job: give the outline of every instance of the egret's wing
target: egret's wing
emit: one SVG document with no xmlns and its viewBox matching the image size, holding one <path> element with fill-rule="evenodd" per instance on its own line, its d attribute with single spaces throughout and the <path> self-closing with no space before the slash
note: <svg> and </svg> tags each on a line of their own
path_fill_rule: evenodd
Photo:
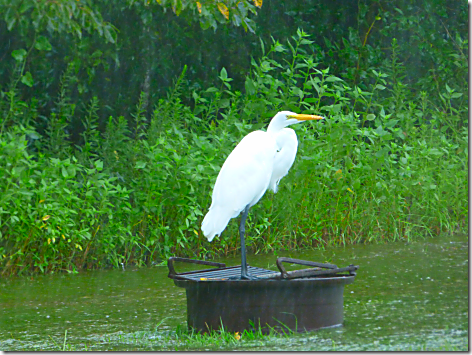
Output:
<svg viewBox="0 0 472 355">
<path fill-rule="evenodd" d="M 213 195 L 213 204 L 217 204 L 221 206 L 230 206 L 237 216 L 248 204 L 252 206 L 261 198 L 267 189 L 272 173 L 274 157 L 276 150 L 274 139 L 265 132 L 260 131 L 256 131 L 247 135 L 238 145 L 228 157 L 221 169 L 215 184 Z"/>
<path fill-rule="evenodd" d="M 228 157 L 222 167 L 215 183 L 212 198 L 212 203 L 209 210 L 202 223 L 202 230 L 207 238 L 211 241 L 215 235 L 219 235 L 226 227 L 230 219 L 236 217 L 248 205 L 252 206 L 261 198 L 267 189 L 271 178 L 274 158 L 276 151 L 276 142 L 267 132 L 256 131 L 247 135 L 236 147 Z"/>
</svg>

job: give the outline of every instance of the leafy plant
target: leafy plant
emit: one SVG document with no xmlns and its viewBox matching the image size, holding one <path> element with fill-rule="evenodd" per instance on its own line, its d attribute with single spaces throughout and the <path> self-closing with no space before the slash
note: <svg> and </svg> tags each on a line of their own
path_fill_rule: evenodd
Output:
<svg viewBox="0 0 472 355">
<path fill-rule="evenodd" d="M 13 51 L 14 68 L 8 85 L 2 86 L 0 109 L 0 267 L 3 274 L 67 271 L 130 264 L 143 265 L 161 261 L 173 255 L 207 258 L 238 253 L 239 243 L 236 224 L 232 221 L 221 237 L 209 244 L 200 231 L 200 223 L 211 201 L 211 191 L 221 165 L 242 137 L 253 130 L 264 129 L 272 116 L 282 108 L 302 113 L 318 113 L 326 116 L 326 120 L 296 128 L 300 144 L 296 162 L 275 196 L 269 192 L 253 209 L 249 219 L 248 248 L 255 252 L 276 252 L 282 249 L 317 248 L 354 243 L 412 239 L 421 236 L 467 229 L 467 185 L 468 139 L 464 83 L 455 78 L 466 69 L 463 53 L 468 43 L 457 34 L 453 48 L 444 44 L 448 56 L 441 56 L 441 68 L 433 73 L 441 78 L 433 86 L 427 77 L 411 78 L 405 63 L 405 51 L 397 39 L 389 40 L 384 51 L 374 57 L 368 43 L 378 25 L 387 19 L 403 22 L 385 11 L 367 27 L 363 42 L 357 42 L 353 36 L 348 42 L 326 45 L 340 57 L 348 54 L 354 71 L 336 70 L 338 62 L 328 65 L 317 41 L 302 29 L 286 40 L 272 38 L 258 41 L 262 55 L 250 58 L 251 67 L 240 88 L 229 67 L 221 67 L 203 88 L 188 79 L 193 66 L 184 66 L 164 97 L 155 98 L 148 76 L 144 76 L 140 94 L 126 99 L 131 109 L 103 120 L 103 114 L 116 111 L 98 95 L 78 99 L 77 92 L 84 94 L 93 88 L 92 82 L 106 62 L 101 51 L 87 59 L 101 63 L 87 67 L 90 82 L 85 86 L 77 56 L 66 66 L 59 82 L 57 99 L 49 100 L 45 111 L 43 92 L 31 98 L 18 88 L 36 82 L 36 75 L 28 66 L 34 49 L 49 53 L 47 41 L 38 36 L 26 50 Z M 454 60 L 454 70 L 447 66 L 447 58 Z M 121 104 L 122 92 L 114 99 Z"/>
</svg>

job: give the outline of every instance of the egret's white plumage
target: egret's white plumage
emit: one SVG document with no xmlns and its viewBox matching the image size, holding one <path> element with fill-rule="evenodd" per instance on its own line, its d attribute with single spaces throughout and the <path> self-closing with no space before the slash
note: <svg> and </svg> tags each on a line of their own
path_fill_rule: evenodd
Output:
<svg viewBox="0 0 472 355">
<path fill-rule="evenodd" d="M 278 182 L 286 175 L 293 164 L 296 154 L 298 145 L 297 136 L 293 130 L 285 127 L 308 120 L 323 119 L 319 116 L 309 115 L 300 115 L 287 111 L 281 111 L 271 121 L 266 132 L 262 131 L 255 131 L 245 136 L 227 158 L 220 171 L 214 186 L 211 206 L 202 223 L 201 227 L 204 235 L 210 242 L 216 236 L 221 234 L 226 227 L 230 219 L 238 216 L 246 207 L 250 207 L 256 204 L 268 188 L 277 193 Z"/>
<path fill-rule="evenodd" d="M 293 129 L 287 128 L 282 128 L 275 136 L 275 138 L 277 145 L 278 150 L 275 156 L 272 173 L 270 185 L 270 189 L 275 193 L 277 192 L 277 188 L 280 181 L 288 172 L 294 162 L 297 151 L 298 145 L 297 137 Z"/>
<path fill-rule="evenodd" d="M 230 219 L 238 216 L 247 205 L 254 206 L 263 195 L 268 187 L 272 174 L 274 160 L 277 148 L 275 140 L 265 132 L 260 131 L 256 131 L 245 136 L 228 157 L 222 167 L 215 183 L 212 198 L 212 203 L 210 208 L 202 223 L 202 231 L 209 241 L 212 241 L 215 235 L 219 235 L 226 227 Z"/>
</svg>

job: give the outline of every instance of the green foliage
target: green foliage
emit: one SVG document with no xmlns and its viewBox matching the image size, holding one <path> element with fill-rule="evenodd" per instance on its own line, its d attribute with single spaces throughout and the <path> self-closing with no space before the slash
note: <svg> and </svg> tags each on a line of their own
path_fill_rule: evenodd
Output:
<svg viewBox="0 0 472 355">
<path fill-rule="evenodd" d="M 359 28 L 340 40 L 308 36 L 306 26 L 289 36 L 257 40 L 257 54 L 250 57 L 242 79 L 236 79 L 231 65 L 218 67 L 218 71 L 208 70 L 205 86 L 189 79 L 197 66 L 186 65 L 162 98 L 152 90 L 156 63 L 146 62 L 144 75 L 133 77 L 135 88 L 117 93 L 108 70 L 115 48 L 104 46 L 98 50 L 93 32 L 106 23 L 99 17 L 91 34 L 74 43 L 81 45 L 66 60 L 53 92 L 55 79 L 45 75 L 46 62 L 38 59 L 40 54 L 51 60 L 57 46 L 67 40 L 73 24 L 64 24 L 53 30 L 64 35 L 53 39 L 40 24 L 14 22 L 10 30 L 25 33 L 22 44 L 11 51 L 9 81 L 0 88 L 0 267 L 3 273 L 70 271 L 124 263 L 147 264 L 176 255 L 205 258 L 238 253 L 239 242 L 235 223 L 231 222 L 222 237 L 209 244 L 201 234 L 200 223 L 211 201 L 211 190 L 223 161 L 243 136 L 253 130 L 263 129 L 278 110 L 324 114 L 328 119 L 296 128 L 300 143 L 297 159 L 288 176 L 283 179 L 276 195 L 269 193 L 252 209 L 248 221 L 248 248 L 256 253 L 288 249 L 387 240 L 409 240 L 416 235 L 435 234 L 467 227 L 467 173 L 468 151 L 466 80 L 468 43 L 457 29 L 453 42 L 434 39 L 424 48 L 426 68 L 419 74 L 411 75 L 404 36 L 392 37 L 393 29 L 404 28 L 406 33 L 427 35 L 417 18 L 385 9 L 377 11 L 359 4 Z M 145 19 L 153 5 L 165 9 L 170 3 L 150 4 L 130 1 L 129 17 L 139 16 L 149 31 L 155 22 Z M 43 5 L 44 16 L 54 16 L 54 3 L 36 2 L 24 12 L 35 16 L 33 6 Z M 124 60 L 116 73 L 126 72 L 136 65 Z M 19 3 L 0 5 L 18 13 Z M 383 46 L 369 47 L 375 37 Z M 231 21 L 237 15 L 228 4 Z M 188 9 L 196 11 L 196 3 L 188 3 Z M 213 5 L 201 2 L 202 10 Z M 113 57 L 117 69 L 121 58 Z M 75 14 L 66 21 L 79 21 Z M 434 56 L 435 66 L 427 67 Z M 131 47 L 131 37 L 123 40 Z M 409 41 L 410 48 L 419 42 Z"/>
<path fill-rule="evenodd" d="M 299 27 L 314 36 L 307 51 L 312 52 L 315 62 L 322 63 L 333 72 L 362 89 L 371 82 L 371 69 L 380 70 L 393 38 L 398 40 L 397 58 L 404 64 L 407 76 L 405 84 L 417 93 L 435 90 L 434 98 L 439 98 L 438 94 L 446 83 L 457 92 L 465 92 L 467 88 L 467 7 L 465 3 L 434 0 L 424 6 L 404 0 L 393 2 L 377 1 L 337 3 L 330 1 L 309 0 L 302 2 L 270 1 L 188 1 L 110 0 L 93 3 L 72 0 L 59 2 L 30 1 L 4 1 L 4 21 L 0 20 L 0 52 L 4 54 L 4 65 L 0 67 L 0 82 L 6 82 L 16 61 L 9 55 L 14 51 L 24 49 L 27 53 L 24 73 L 29 72 L 18 89 L 21 96 L 36 96 L 42 115 L 49 117 L 61 74 L 69 62 L 73 67 L 77 88 L 71 94 L 73 101 L 80 102 L 79 110 L 96 95 L 100 100 L 100 128 L 105 126 L 109 116 L 131 115 L 136 104 L 136 98 L 143 90 L 152 104 L 162 98 L 184 65 L 190 67 L 186 74 L 194 89 L 220 84 L 213 72 L 224 67 L 231 78 L 233 90 L 243 91 L 251 57 L 259 57 L 260 37 L 267 43 L 273 37 L 285 43 Z M 35 18 L 40 15 L 51 23 L 51 28 L 43 25 L 34 28 Z M 15 18 L 19 21 L 8 31 L 7 23 Z M 81 127 L 79 111 L 72 125 Z M 79 26 L 82 38 L 70 29 Z M 221 11 L 224 5 L 228 10 L 228 20 Z M 25 3 L 28 10 L 21 14 L 20 5 Z M 245 23 L 255 30 L 241 30 Z M 106 27 L 114 41 L 107 40 Z M 218 29 L 212 32 L 201 27 Z M 41 131 L 48 123 L 44 119 Z M 122 87 L 128 88 L 124 94 Z M 201 14 L 197 2 L 201 5 Z"/>
<path fill-rule="evenodd" d="M 116 260 L 114 247 L 125 244 L 127 231 L 120 221 L 120 216 L 129 211 L 129 192 L 126 188 L 116 183 L 116 179 L 103 172 L 103 162 L 96 159 L 90 167 L 79 164 L 75 158 L 60 159 L 41 156 L 35 157 L 28 153 L 26 137 L 29 131 L 20 127 L 0 137 L 0 145 L 1 169 L 3 173 L 0 177 L 1 194 L 0 203 L 0 230 L 2 263 L 5 271 L 14 273 L 26 270 L 46 272 L 60 270 L 73 271 L 90 263 L 104 266 Z M 120 206 L 120 212 L 116 213 L 115 206 Z"/>
<path fill-rule="evenodd" d="M 170 9 L 178 16 L 182 14 L 186 15 L 192 20 L 198 18 L 200 25 L 202 29 L 212 28 L 216 30 L 218 23 L 223 24 L 228 22 L 237 27 L 242 26 L 244 30 L 254 32 L 255 24 L 253 20 L 248 17 L 249 13 L 256 14 L 256 7 L 261 7 L 257 3 L 253 4 L 247 0 L 226 0 L 217 2 L 204 0 L 199 1 L 179 0 L 159 0 L 155 2 L 165 9 Z M 145 6 L 149 6 L 152 2 L 149 0 L 142 1 Z M 139 2 L 135 0 L 127 0 L 132 4 Z M 152 18 L 152 14 L 147 13 L 146 17 Z"/>
<path fill-rule="evenodd" d="M 46 30 L 51 33 L 54 32 L 65 32 L 72 33 L 81 39 L 83 30 L 85 30 L 89 33 L 95 31 L 106 38 L 109 42 L 116 42 L 116 32 L 114 27 L 110 23 L 104 22 L 100 14 L 89 7 L 84 1 L 70 0 L 66 0 L 59 2 L 44 0 L 2 0 L 0 3 L 0 12 L 7 26 L 7 30 L 11 31 L 17 28 L 20 34 L 24 36 L 29 32 L 41 33 Z M 41 35 L 34 40 L 34 47 L 39 50 L 45 50 L 49 51 L 52 47 L 47 38 Z"/>
</svg>

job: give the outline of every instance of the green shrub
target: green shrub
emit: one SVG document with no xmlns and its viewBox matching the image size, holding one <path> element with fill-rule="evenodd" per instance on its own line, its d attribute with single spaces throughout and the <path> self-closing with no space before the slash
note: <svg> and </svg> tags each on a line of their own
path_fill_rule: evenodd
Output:
<svg viewBox="0 0 472 355">
<path fill-rule="evenodd" d="M 0 145 L 0 266 L 4 274 L 83 269 L 133 263 L 140 265 L 165 259 L 172 255 L 206 258 L 238 253 L 239 243 L 236 223 L 232 221 L 221 237 L 209 244 L 200 232 L 200 223 L 210 204 L 212 187 L 223 161 L 246 133 L 265 127 L 276 112 L 284 109 L 306 113 L 320 113 L 328 118 L 322 122 L 310 123 L 296 128 L 300 144 L 297 159 L 288 176 L 283 179 L 278 194 L 267 193 L 251 211 L 248 221 L 248 248 L 256 253 L 287 249 L 411 239 L 420 236 L 467 228 L 467 189 L 468 135 L 465 115 L 468 111 L 462 94 L 456 86 L 445 83 L 435 98 L 431 92 L 417 93 L 405 84 L 405 68 L 395 57 L 396 41 L 392 40 L 391 53 L 382 67 L 368 71 L 369 79 L 361 88 L 334 74 L 315 59 L 309 49 L 312 43 L 307 34 L 300 30 L 289 42 L 282 44 L 274 40 L 259 60 L 253 59 L 251 72 L 245 80 L 246 93 L 234 90 L 225 68 L 219 72 L 220 87 L 189 91 L 183 71 L 165 99 L 158 100 L 150 116 L 146 112 L 148 97 L 142 93 L 131 119 L 110 117 L 102 134 L 98 122 L 98 99 L 92 98 L 84 117 L 81 143 L 72 145 L 67 129 L 75 107 L 67 97 L 64 84 L 56 104 L 57 110 L 43 136 L 33 128 L 34 102 L 20 102 L 13 94 L 3 93 Z M 16 124 L 3 125 L 7 118 Z M 194 101 L 192 105 L 186 104 L 188 97 Z"/>
<path fill-rule="evenodd" d="M 33 156 L 27 152 L 26 130 L 19 128 L 0 137 L 0 185 L 1 189 L 0 208 L 0 229 L 2 264 L 5 273 L 15 273 L 25 271 L 36 271 L 75 270 L 94 263 L 102 267 L 111 262 L 118 266 L 117 255 L 123 249 L 129 239 L 129 231 L 122 222 L 129 210 L 129 190 L 117 183 L 115 178 L 103 172 L 103 163 L 99 160 L 94 161 L 93 167 L 89 168 L 78 163 L 75 157 L 65 159 L 47 158 L 41 155 Z"/>
</svg>

